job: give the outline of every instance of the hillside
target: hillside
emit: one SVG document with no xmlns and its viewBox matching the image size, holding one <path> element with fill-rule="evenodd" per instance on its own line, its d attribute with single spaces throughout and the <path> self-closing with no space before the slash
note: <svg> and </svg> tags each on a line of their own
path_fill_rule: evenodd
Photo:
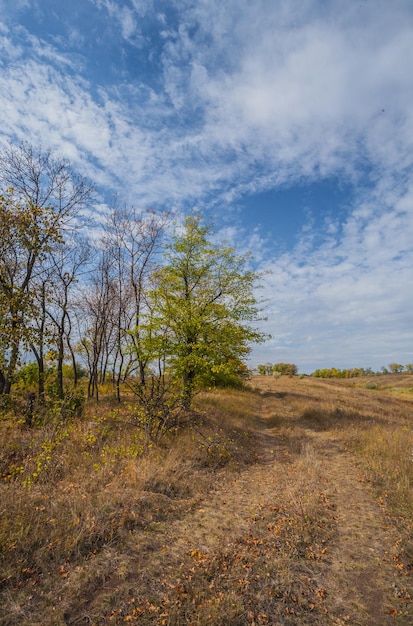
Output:
<svg viewBox="0 0 413 626">
<path fill-rule="evenodd" d="M 413 376 L 401 375 L 348 380 L 255 377 L 249 391 L 218 391 L 200 395 L 193 426 L 143 455 L 133 430 L 114 422 L 113 406 L 106 418 L 92 409 L 53 445 L 50 431 L 47 466 L 33 478 L 33 442 L 44 451 L 46 438 L 39 432 L 5 424 L 3 430 L 0 539 L 2 551 L 0 622 L 5 625 L 116 624 L 295 624 L 407 625 L 413 622 L 412 458 Z M 23 471 L 11 473 L 11 467 L 23 467 Z M 32 482 L 22 479 L 31 472 Z"/>
</svg>

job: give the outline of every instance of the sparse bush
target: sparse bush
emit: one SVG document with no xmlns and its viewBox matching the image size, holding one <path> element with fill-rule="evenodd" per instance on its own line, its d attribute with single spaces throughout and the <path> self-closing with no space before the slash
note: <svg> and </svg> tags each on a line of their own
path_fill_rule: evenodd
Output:
<svg viewBox="0 0 413 626">
<path fill-rule="evenodd" d="M 158 440 L 170 431 L 178 426 L 180 417 L 182 413 L 181 392 L 180 388 L 176 386 L 173 380 L 164 374 L 155 375 L 153 373 L 147 380 L 145 384 L 137 382 L 128 385 L 130 389 L 135 395 L 138 401 L 133 408 L 128 419 L 145 434 L 146 445 Z"/>
<path fill-rule="evenodd" d="M 82 388 L 72 389 L 66 390 L 63 400 L 62 405 L 62 415 L 65 419 L 69 419 L 77 417 L 81 417 L 83 413 L 85 405 L 85 394 Z"/>
<path fill-rule="evenodd" d="M 63 375 L 65 379 L 72 381 L 74 380 L 74 372 L 73 365 L 69 364 L 63 364 L 62 371 L 63 369 Z M 76 369 L 77 379 L 79 380 L 87 377 L 87 371 L 83 366 L 78 363 L 76 363 Z"/>
<path fill-rule="evenodd" d="M 16 381 L 18 384 L 19 382 L 26 388 L 35 388 L 38 380 L 38 366 L 36 362 L 31 362 L 24 365 L 19 369 L 17 374 Z"/>
</svg>

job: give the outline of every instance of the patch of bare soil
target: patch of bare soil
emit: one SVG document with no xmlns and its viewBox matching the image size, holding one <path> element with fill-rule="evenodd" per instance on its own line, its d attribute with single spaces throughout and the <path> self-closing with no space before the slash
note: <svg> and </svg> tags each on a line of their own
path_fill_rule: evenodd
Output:
<svg viewBox="0 0 413 626">
<path fill-rule="evenodd" d="M 398 552 L 398 533 L 368 483 L 362 469 L 340 433 L 326 417 L 322 423 L 309 411 L 305 420 L 297 406 L 302 400 L 298 391 L 274 391 L 272 381 L 265 381 L 257 398 L 257 411 L 255 417 L 256 440 L 260 451 L 259 462 L 237 474 L 230 474 L 181 518 L 153 528 L 153 533 L 142 547 L 134 575 L 129 575 L 130 598 L 109 614 L 102 623 L 248 625 L 264 624 L 381 626 L 413 623 L 411 576 L 400 562 Z M 317 405 L 317 391 L 312 399 Z"/>
</svg>

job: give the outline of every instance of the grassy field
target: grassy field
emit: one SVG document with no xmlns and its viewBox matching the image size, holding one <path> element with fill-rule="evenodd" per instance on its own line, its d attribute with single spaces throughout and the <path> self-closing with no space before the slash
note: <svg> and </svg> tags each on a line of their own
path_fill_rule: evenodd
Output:
<svg viewBox="0 0 413 626">
<path fill-rule="evenodd" d="M 6 625 L 144 624 L 193 625 L 296 624 L 406 625 L 413 623 L 413 376 L 402 374 L 343 380 L 257 376 L 244 391 L 222 390 L 201 394 L 189 425 L 146 451 L 140 434 L 128 418 L 134 408 L 129 399 L 119 406 L 107 395 L 99 405 L 87 405 L 84 417 L 65 423 L 57 421 L 29 428 L 10 415 L 1 419 L 0 484 L 0 623 Z"/>
</svg>

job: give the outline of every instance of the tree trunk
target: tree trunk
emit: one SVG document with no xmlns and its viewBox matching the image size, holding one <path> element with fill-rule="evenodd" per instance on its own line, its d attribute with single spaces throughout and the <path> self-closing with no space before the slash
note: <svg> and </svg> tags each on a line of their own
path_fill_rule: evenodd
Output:
<svg viewBox="0 0 413 626">
<path fill-rule="evenodd" d="M 118 371 L 116 379 L 116 393 L 117 399 L 120 404 L 121 401 L 120 386 L 122 375 L 122 373 L 124 358 L 122 351 L 120 354 L 120 362 Z"/>
<path fill-rule="evenodd" d="M 68 335 L 66 338 L 67 345 L 71 356 L 73 371 L 74 381 L 74 387 L 77 387 L 78 383 L 78 376 L 76 360 L 74 351 L 71 344 Z"/>
<path fill-rule="evenodd" d="M 58 394 L 59 399 L 64 399 L 63 376 L 63 372 L 64 350 L 63 336 L 64 335 L 60 334 L 58 342 L 58 347 L 57 370 Z"/>
<path fill-rule="evenodd" d="M 38 351 L 35 346 L 31 344 L 31 348 L 36 360 L 38 368 L 38 398 L 39 404 L 44 405 L 45 403 L 45 372 L 44 363 L 43 346 L 40 347 Z"/>
<path fill-rule="evenodd" d="M 182 405 L 185 411 L 189 411 L 191 407 L 193 395 L 195 380 L 195 374 L 194 370 L 190 369 L 184 373 L 183 378 L 183 398 Z"/>
</svg>

